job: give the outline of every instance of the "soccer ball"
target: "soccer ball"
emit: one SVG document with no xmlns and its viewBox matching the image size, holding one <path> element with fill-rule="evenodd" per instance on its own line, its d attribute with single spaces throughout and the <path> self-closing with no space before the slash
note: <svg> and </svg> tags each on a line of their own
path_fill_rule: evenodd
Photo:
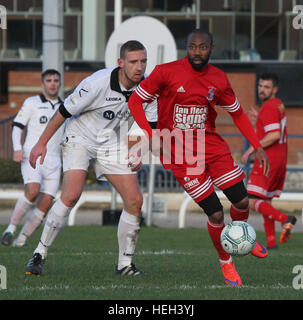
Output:
<svg viewBox="0 0 303 320">
<path fill-rule="evenodd" d="M 255 246 L 256 242 L 256 234 L 254 229 L 251 225 L 246 222 L 242 221 L 233 221 L 224 227 L 224 229 L 222 230 L 220 238 L 223 249 L 228 253 L 233 256 L 244 256 L 248 254 L 252 251 Z"/>
</svg>

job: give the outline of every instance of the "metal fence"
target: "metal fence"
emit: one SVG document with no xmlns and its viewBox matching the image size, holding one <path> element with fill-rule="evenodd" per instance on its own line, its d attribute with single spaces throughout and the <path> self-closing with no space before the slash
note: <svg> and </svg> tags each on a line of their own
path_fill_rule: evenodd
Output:
<svg viewBox="0 0 303 320">
<path fill-rule="evenodd" d="M 170 170 L 163 169 L 162 165 L 158 164 L 155 167 L 154 192 L 183 192 L 182 188 L 179 184 Z M 11 135 L 12 129 L 12 122 L 15 116 L 0 121 L 0 158 L 11 159 L 13 151 Z M 287 175 L 284 187 L 284 191 L 303 191 L 303 167 L 299 168 L 288 166 L 287 169 Z M 148 184 L 150 169 L 150 165 L 143 165 L 141 169 L 138 173 L 138 181 L 142 191 L 147 193 L 148 189 Z M 222 134 L 221 136 L 225 138 L 235 138 L 244 137 L 240 134 Z M 248 177 L 251 168 L 251 164 L 246 164 L 243 169 Z M 303 135 L 293 135 L 289 134 L 289 139 L 303 139 Z M 244 151 L 249 146 L 245 138 L 243 143 Z M 102 183 L 102 188 L 108 189 L 109 187 L 107 183 Z"/>
</svg>

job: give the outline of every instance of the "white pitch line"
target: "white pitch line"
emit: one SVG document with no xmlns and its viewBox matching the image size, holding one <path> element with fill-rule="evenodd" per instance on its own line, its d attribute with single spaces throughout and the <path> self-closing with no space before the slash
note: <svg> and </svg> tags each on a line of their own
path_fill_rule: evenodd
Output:
<svg viewBox="0 0 303 320">
<path fill-rule="evenodd" d="M 18 290 L 19 292 L 26 291 L 33 291 L 40 290 L 38 291 L 59 290 L 74 290 L 81 291 L 81 288 L 85 290 L 91 290 L 100 291 L 121 289 L 134 290 L 140 290 L 145 288 L 145 286 L 140 286 L 118 285 L 107 285 L 109 286 L 99 285 L 101 286 L 95 285 L 82 287 L 80 288 L 76 286 L 75 287 L 67 285 L 44 285 L 40 287 L 36 286 L 30 287 L 32 286 L 19 287 Z M 159 287 L 155 287 L 154 289 L 165 290 L 165 291 L 176 290 L 185 290 L 187 291 L 199 289 L 199 290 L 204 289 L 210 290 L 227 289 L 231 290 L 235 288 L 225 285 L 208 285 L 204 286 L 194 285 L 183 284 L 169 288 L 164 289 Z M 293 289 L 293 286 L 283 285 L 279 283 L 274 285 L 263 285 L 259 286 L 243 285 L 237 288 L 237 290 L 246 289 L 254 290 L 263 289 L 271 289 L 275 290 L 288 289 Z"/>
</svg>

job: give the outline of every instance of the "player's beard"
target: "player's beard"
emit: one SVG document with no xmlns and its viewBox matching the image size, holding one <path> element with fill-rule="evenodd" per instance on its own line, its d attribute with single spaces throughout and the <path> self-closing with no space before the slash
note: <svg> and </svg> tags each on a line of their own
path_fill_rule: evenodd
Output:
<svg viewBox="0 0 303 320">
<path fill-rule="evenodd" d="M 200 71 L 201 70 L 207 65 L 210 58 L 210 53 L 208 53 L 208 55 L 204 59 L 199 56 L 189 57 L 191 56 L 187 55 L 189 61 L 191 65 L 196 71 Z M 199 58 L 201 61 L 201 63 L 197 64 L 198 63 L 194 63 L 194 59 L 196 58 Z"/>
<path fill-rule="evenodd" d="M 264 93 L 260 93 L 262 94 L 259 94 L 259 98 L 262 102 L 263 103 L 271 99 L 272 97 L 272 93 L 266 96 Z"/>
</svg>

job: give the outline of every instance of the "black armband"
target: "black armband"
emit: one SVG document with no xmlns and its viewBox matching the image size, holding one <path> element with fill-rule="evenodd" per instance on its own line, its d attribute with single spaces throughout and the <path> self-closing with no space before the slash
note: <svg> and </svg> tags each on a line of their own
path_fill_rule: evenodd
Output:
<svg viewBox="0 0 303 320">
<path fill-rule="evenodd" d="M 17 127 L 18 127 L 23 130 L 25 127 L 24 125 L 18 122 L 12 122 L 12 127 L 16 126 Z"/>
<path fill-rule="evenodd" d="M 157 129 L 157 122 L 149 122 L 149 126 L 150 125 L 152 129 Z"/>
<path fill-rule="evenodd" d="M 65 118 L 69 118 L 72 117 L 72 113 L 71 115 L 66 109 L 64 105 L 65 104 L 61 104 L 59 107 L 59 111 L 61 115 Z"/>
</svg>

